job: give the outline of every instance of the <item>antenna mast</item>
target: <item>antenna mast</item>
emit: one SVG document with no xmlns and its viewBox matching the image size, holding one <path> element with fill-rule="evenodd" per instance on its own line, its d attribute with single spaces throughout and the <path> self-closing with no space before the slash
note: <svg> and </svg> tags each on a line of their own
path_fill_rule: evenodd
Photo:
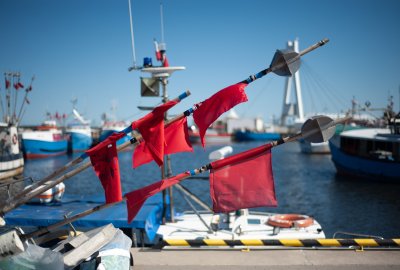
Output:
<svg viewBox="0 0 400 270">
<path fill-rule="evenodd" d="M 133 62 L 133 66 L 129 68 L 129 71 L 136 69 L 136 57 L 135 48 L 134 37 L 132 17 L 131 4 L 131 0 L 128 0 L 129 10 L 130 22 L 131 40 L 132 50 Z"/>
<path fill-rule="evenodd" d="M 161 43 L 164 43 L 164 32 L 163 17 L 163 6 L 161 1 L 160 6 L 160 16 L 161 22 L 160 20 L 161 26 Z"/>
</svg>

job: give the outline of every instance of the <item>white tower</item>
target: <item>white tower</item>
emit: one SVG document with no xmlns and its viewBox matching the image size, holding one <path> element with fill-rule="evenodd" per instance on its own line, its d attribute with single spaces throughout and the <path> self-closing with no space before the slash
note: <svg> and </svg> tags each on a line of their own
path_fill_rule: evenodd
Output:
<svg viewBox="0 0 400 270">
<path fill-rule="evenodd" d="M 292 76 L 286 78 L 285 91 L 281 120 L 281 125 L 288 126 L 292 126 L 296 123 L 304 123 L 304 114 L 302 98 L 300 80 L 300 75 L 299 70 Z M 287 46 L 287 50 L 295 51 L 295 52 L 299 53 L 298 38 L 293 41 L 288 41 Z M 293 80 L 294 80 L 295 96 L 295 101 L 291 97 L 291 93 Z"/>
</svg>

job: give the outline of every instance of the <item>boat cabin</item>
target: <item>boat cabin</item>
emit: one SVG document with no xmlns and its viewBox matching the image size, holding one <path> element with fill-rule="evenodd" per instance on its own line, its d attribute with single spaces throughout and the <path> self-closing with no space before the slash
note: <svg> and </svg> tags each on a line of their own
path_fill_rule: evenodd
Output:
<svg viewBox="0 0 400 270">
<path fill-rule="evenodd" d="M 340 143 L 340 147 L 342 151 L 350 155 L 358 156 L 364 158 L 386 161 L 391 162 L 400 162 L 400 135 L 391 133 L 389 129 L 363 129 L 361 130 L 353 130 L 346 132 L 342 133 Z"/>
</svg>

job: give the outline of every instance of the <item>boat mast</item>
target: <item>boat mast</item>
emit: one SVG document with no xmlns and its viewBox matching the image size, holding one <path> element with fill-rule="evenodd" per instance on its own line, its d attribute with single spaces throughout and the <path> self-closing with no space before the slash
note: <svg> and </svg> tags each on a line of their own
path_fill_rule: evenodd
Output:
<svg viewBox="0 0 400 270">
<path fill-rule="evenodd" d="M 164 41 L 163 9 L 161 2 L 160 5 L 161 29 L 161 42 L 159 45 L 155 40 L 157 59 L 161 62 L 162 66 L 153 66 L 151 60 L 146 64 L 145 62 L 143 67 L 140 68 L 141 72 L 148 72 L 152 75 L 150 76 L 159 82 L 162 86 L 162 102 L 165 103 L 169 100 L 168 95 L 167 89 L 168 79 L 173 72 L 186 69 L 185 67 L 179 66 L 172 67 L 167 64 L 166 57 L 166 45 Z M 170 155 L 166 155 L 165 158 L 164 163 L 161 167 L 161 178 L 164 179 L 172 176 L 171 160 Z M 172 188 L 171 186 L 168 191 L 170 201 L 169 214 L 172 222 L 174 222 L 174 208 Z M 163 191 L 163 224 L 166 220 L 166 193 L 167 192 Z M 150 96 L 159 96 L 158 91 L 153 94 Z M 168 116 L 167 111 L 164 116 L 164 119 L 167 120 Z M 145 61 L 149 60 L 148 58 L 144 58 Z M 132 70 L 133 68 L 129 69 Z M 143 90 L 142 95 L 143 97 Z"/>
<path fill-rule="evenodd" d="M 137 68 L 136 63 L 135 43 L 134 40 L 133 23 L 132 17 L 131 4 L 131 0 L 128 0 L 129 11 L 130 23 L 131 40 L 132 52 L 133 62 L 133 66 L 129 68 L 129 71 Z"/>
</svg>

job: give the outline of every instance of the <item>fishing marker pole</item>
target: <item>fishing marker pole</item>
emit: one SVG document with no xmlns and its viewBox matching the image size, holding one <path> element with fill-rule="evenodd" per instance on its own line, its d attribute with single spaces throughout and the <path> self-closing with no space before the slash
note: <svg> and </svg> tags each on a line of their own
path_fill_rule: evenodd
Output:
<svg viewBox="0 0 400 270">
<path fill-rule="evenodd" d="M 248 84 L 272 72 L 276 73 L 277 75 L 284 76 L 289 76 L 296 72 L 300 66 L 299 59 L 304 55 L 324 45 L 330 41 L 326 38 L 307 48 L 299 53 L 292 51 L 277 50 L 269 67 L 261 71 L 254 75 L 251 75 L 246 79 L 241 82 L 242 83 Z"/>
</svg>

